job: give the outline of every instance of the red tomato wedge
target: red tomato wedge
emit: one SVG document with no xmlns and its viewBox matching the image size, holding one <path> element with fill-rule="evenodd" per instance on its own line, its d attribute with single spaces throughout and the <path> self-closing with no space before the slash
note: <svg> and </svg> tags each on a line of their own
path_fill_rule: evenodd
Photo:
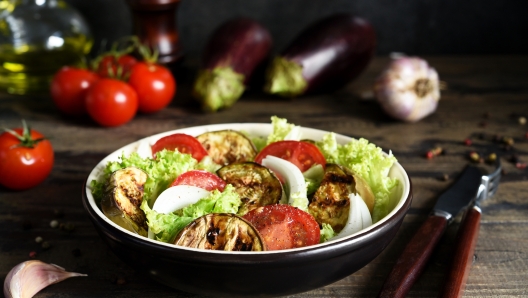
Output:
<svg viewBox="0 0 528 298">
<path fill-rule="evenodd" d="M 294 164 L 303 172 L 307 170 L 315 164 L 320 164 L 324 167 L 326 164 L 326 160 L 318 148 L 313 144 L 307 142 L 287 140 L 285 141 L 280 141 L 269 144 L 256 156 L 255 161 L 260 164 L 265 157 L 269 155 L 275 156 L 287 160 Z"/>
<path fill-rule="evenodd" d="M 260 207 L 249 212 L 242 217 L 255 226 L 263 238 L 268 250 L 278 250 L 302 247 L 311 245 L 318 244 L 320 240 L 320 230 L 318 224 L 312 215 L 290 205 L 278 204 Z"/>
<path fill-rule="evenodd" d="M 164 149 L 171 150 L 177 150 L 181 153 L 190 154 L 194 158 L 199 161 L 209 154 L 199 141 L 195 137 L 185 134 L 181 133 L 177 133 L 172 135 L 167 136 L 160 139 L 152 146 L 152 151 L 153 157 L 158 152 Z"/>
<path fill-rule="evenodd" d="M 199 187 L 204 189 L 208 191 L 218 190 L 222 192 L 226 186 L 226 182 L 218 176 L 212 173 L 208 172 L 204 170 L 192 170 L 179 175 L 170 186 L 182 185 L 186 185 Z"/>
</svg>

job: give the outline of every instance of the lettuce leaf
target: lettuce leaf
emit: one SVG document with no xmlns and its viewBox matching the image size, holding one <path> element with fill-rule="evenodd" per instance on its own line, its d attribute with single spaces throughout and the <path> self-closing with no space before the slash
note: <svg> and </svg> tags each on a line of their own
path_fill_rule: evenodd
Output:
<svg viewBox="0 0 528 298">
<path fill-rule="evenodd" d="M 293 124 L 288 123 L 287 119 L 276 117 L 278 116 L 272 116 L 271 119 L 272 129 L 272 133 L 268 136 L 267 140 L 267 144 L 287 139 L 294 140 L 292 139 L 300 140 L 300 127 Z"/>
<path fill-rule="evenodd" d="M 144 195 L 143 200 L 148 202 L 151 205 L 162 191 L 166 189 L 175 178 L 185 172 L 196 168 L 198 163 L 191 155 L 169 150 L 163 150 L 156 153 L 156 159 L 146 158 L 142 158 L 135 151 L 128 156 L 122 155 L 118 161 L 109 162 L 104 170 L 102 177 L 91 182 L 92 190 L 92 194 L 98 203 L 102 197 L 104 185 L 114 171 L 131 166 L 141 169 L 147 173 L 148 177 L 144 187 Z"/>
<path fill-rule="evenodd" d="M 164 214 L 154 211 L 144 201 L 140 207 L 146 213 L 148 227 L 155 235 L 155 239 L 164 242 L 172 242 L 178 233 L 186 226 L 195 219 L 204 215 L 212 213 L 237 213 L 242 201 L 232 185 L 228 184 L 222 193 L 217 190 L 212 191 L 210 195 L 201 199 L 197 202 L 181 209 L 176 212 Z"/>
<path fill-rule="evenodd" d="M 320 243 L 326 242 L 327 241 L 334 237 L 336 235 L 331 225 L 327 223 L 323 223 L 320 232 Z"/>
<path fill-rule="evenodd" d="M 375 196 L 375 203 L 372 218 L 374 224 L 389 213 L 392 205 L 390 199 L 392 190 L 398 185 L 398 180 L 388 177 L 389 171 L 396 159 L 390 151 L 387 157 L 382 151 L 383 150 L 362 137 L 358 140 L 354 139 L 350 142 L 344 145 L 337 144 L 336 138 L 334 133 L 329 133 L 323 137 L 321 141 L 316 143 L 329 163 L 336 163 L 345 166 L 367 181 Z"/>
</svg>

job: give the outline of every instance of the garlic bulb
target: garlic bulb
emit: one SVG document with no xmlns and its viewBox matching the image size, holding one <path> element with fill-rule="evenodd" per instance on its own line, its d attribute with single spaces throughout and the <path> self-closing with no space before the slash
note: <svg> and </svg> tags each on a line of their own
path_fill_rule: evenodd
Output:
<svg viewBox="0 0 528 298">
<path fill-rule="evenodd" d="M 15 266 L 8 274 L 4 282 L 4 294 L 6 298 L 30 298 L 44 288 L 52 284 L 57 283 L 71 277 L 82 276 L 87 276 L 84 274 L 69 272 L 65 271 L 63 268 L 53 264 L 49 264 L 36 260 L 29 260 L 21 263 Z"/>
<path fill-rule="evenodd" d="M 377 79 L 375 83 L 374 92 L 377 99 L 383 109 L 387 114 L 396 119 L 408 122 L 415 122 L 431 114 L 436 110 L 440 96 L 440 84 L 438 75 L 435 69 L 430 67 L 427 62 L 423 59 L 416 57 L 396 56 Z"/>
</svg>

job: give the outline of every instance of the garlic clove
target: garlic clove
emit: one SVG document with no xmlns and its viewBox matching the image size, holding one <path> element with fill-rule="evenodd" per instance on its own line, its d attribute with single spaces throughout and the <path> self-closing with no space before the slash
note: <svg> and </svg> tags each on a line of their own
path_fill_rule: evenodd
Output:
<svg viewBox="0 0 528 298">
<path fill-rule="evenodd" d="M 387 114 L 396 119 L 408 122 L 415 122 L 431 114 L 436 110 L 440 96 L 440 84 L 438 74 L 435 69 L 430 67 L 427 62 L 423 59 L 416 57 L 396 56 L 378 78 L 375 83 L 374 90 L 375 95 L 382 108 Z"/>
<path fill-rule="evenodd" d="M 57 283 L 71 277 L 82 276 L 86 276 L 86 274 L 68 272 L 63 268 L 54 264 L 50 264 L 35 260 L 29 260 L 21 263 L 12 268 L 6 277 L 4 284 L 4 294 L 6 298 L 30 298 L 49 285 Z"/>
</svg>

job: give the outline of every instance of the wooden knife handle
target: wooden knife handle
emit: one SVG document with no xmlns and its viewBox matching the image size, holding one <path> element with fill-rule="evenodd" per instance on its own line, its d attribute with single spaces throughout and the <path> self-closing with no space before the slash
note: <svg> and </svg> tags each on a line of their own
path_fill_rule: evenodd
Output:
<svg viewBox="0 0 528 298">
<path fill-rule="evenodd" d="M 422 225 L 407 245 L 397 261 L 381 290 L 378 297 L 405 297 L 414 283 L 422 272 L 436 245 L 444 233 L 447 225 L 447 219 L 442 216 L 430 215 Z"/>
<path fill-rule="evenodd" d="M 463 293 L 468 275 L 473 259 L 475 246 L 477 242 L 481 213 L 477 206 L 468 210 L 460 226 L 458 231 L 452 260 L 446 276 L 444 287 L 439 297 L 461 297 Z"/>
</svg>

